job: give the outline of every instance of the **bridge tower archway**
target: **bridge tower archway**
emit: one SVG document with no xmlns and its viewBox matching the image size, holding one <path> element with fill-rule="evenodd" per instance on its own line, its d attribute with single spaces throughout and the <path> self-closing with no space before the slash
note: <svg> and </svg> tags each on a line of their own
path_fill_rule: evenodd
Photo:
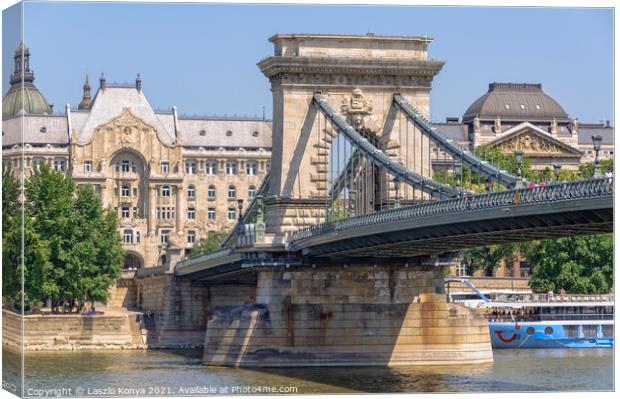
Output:
<svg viewBox="0 0 620 399">
<path fill-rule="evenodd" d="M 319 91 L 342 116 L 355 128 L 382 143 L 391 158 L 424 176 L 432 177 L 430 157 L 412 157 L 415 152 L 429 154 L 430 141 L 419 140 L 415 142 L 404 137 L 406 123 L 392 105 L 394 93 L 399 93 L 414 102 L 418 108 L 428 115 L 432 80 L 442 67 L 444 62 L 428 59 L 428 45 L 433 39 L 418 37 L 346 36 L 277 34 L 270 39 L 274 46 L 274 55 L 260 62 L 259 67 L 271 83 L 273 96 L 273 135 L 271 175 L 265 206 L 266 242 L 284 242 L 287 234 L 300 228 L 325 221 L 331 183 L 329 172 L 331 148 L 338 133 L 313 102 L 314 93 Z M 379 188 L 386 188 L 376 202 L 383 202 L 394 196 L 394 184 L 386 175 Z"/>
</svg>

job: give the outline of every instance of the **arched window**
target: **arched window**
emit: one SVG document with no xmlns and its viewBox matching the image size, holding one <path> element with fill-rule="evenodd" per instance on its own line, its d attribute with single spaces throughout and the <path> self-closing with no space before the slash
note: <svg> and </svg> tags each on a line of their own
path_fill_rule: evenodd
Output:
<svg viewBox="0 0 620 399">
<path fill-rule="evenodd" d="M 216 197 L 216 189 L 214 185 L 210 185 L 208 188 L 208 199 L 210 200 L 214 200 Z"/>
<path fill-rule="evenodd" d="M 248 197 L 249 199 L 253 199 L 256 195 L 256 187 L 254 186 L 250 186 L 248 190 Z"/>
<path fill-rule="evenodd" d="M 170 187 L 166 185 L 165 184 L 162 188 L 161 192 L 162 197 L 170 197 Z"/>
<path fill-rule="evenodd" d="M 228 197 L 229 199 L 233 199 L 236 198 L 236 189 L 234 185 L 230 185 L 228 189 Z"/>
<path fill-rule="evenodd" d="M 195 200 L 196 194 L 195 187 L 194 185 L 190 185 L 188 188 L 188 190 L 187 195 L 189 200 Z"/>
</svg>

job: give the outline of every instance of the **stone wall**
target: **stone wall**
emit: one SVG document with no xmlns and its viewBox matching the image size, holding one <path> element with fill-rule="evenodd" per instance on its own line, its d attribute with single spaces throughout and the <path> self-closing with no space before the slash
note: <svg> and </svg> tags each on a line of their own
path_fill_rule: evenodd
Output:
<svg viewBox="0 0 620 399">
<path fill-rule="evenodd" d="M 146 326 L 149 331 L 146 344 L 150 347 L 164 347 L 168 348 L 181 347 L 191 347 L 202 346 L 204 339 L 204 334 L 208 309 L 207 305 L 208 297 L 207 288 L 201 283 L 179 278 L 171 274 L 155 274 L 136 279 L 137 295 L 137 304 L 145 313 L 144 317 Z"/>
<path fill-rule="evenodd" d="M 7 310 L 3 310 L 3 344 L 19 350 L 55 350 L 78 349 L 103 349 L 142 348 L 142 339 L 138 329 L 133 328 L 130 324 L 135 322 L 130 315 L 103 315 L 88 317 L 75 314 L 69 315 L 30 315 L 23 317 L 24 326 L 23 335 L 23 342 L 20 334 L 21 330 L 22 316 Z"/>
<path fill-rule="evenodd" d="M 136 306 L 137 302 L 137 293 L 134 279 L 132 278 L 122 278 L 117 281 L 117 283 L 109 288 L 109 297 L 106 306 L 110 308 L 132 308 Z"/>
<path fill-rule="evenodd" d="M 441 268 L 421 266 L 407 268 L 389 265 L 377 266 L 337 266 L 302 269 L 291 271 L 260 271 L 258 278 L 255 304 L 237 302 L 237 306 L 213 306 L 214 312 L 207 325 L 204 358 L 204 364 L 226 366 L 344 366 L 444 364 L 485 362 L 493 360 L 487 321 L 475 310 L 446 302 Z"/>
</svg>

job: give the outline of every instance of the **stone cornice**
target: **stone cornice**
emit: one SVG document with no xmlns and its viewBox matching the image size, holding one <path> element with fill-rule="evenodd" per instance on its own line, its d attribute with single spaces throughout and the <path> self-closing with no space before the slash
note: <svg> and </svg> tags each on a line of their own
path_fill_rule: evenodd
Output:
<svg viewBox="0 0 620 399">
<path fill-rule="evenodd" d="M 444 61 L 431 60 L 399 59 L 392 59 L 388 58 L 380 59 L 354 58 L 341 58 L 331 57 L 327 58 L 311 57 L 272 56 L 261 61 L 257 64 L 266 77 L 271 78 L 284 74 L 353 75 L 394 75 L 401 76 L 434 77 L 444 65 Z"/>
</svg>

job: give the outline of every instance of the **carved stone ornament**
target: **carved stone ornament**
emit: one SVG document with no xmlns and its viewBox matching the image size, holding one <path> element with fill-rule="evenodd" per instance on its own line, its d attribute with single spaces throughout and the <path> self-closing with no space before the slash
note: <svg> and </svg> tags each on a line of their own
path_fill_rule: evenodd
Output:
<svg viewBox="0 0 620 399">
<path fill-rule="evenodd" d="M 512 153 L 517 150 L 521 150 L 527 154 L 559 154 L 567 152 L 556 144 L 545 140 L 529 133 L 524 133 L 515 137 L 511 140 L 502 143 L 497 146 L 503 153 Z"/>
<path fill-rule="evenodd" d="M 376 134 L 381 130 L 381 126 L 377 122 L 372 115 L 373 107 L 371 99 L 366 99 L 359 88 L 355 88 L 352 92 L 351 97 L 343 97 L 341 104 L 341 111 L 343 115 L 347 117 L 352 126 L 358 130 Z"/>
</svg>

